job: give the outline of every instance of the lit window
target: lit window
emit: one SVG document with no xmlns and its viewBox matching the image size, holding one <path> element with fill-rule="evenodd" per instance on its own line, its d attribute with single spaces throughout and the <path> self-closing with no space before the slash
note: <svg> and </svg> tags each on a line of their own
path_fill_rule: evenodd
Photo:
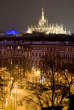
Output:
<svg viewBox="0 0 74 110">
<path fill-rule="evenodd" d="M 18 46 L 18 49 L 20 49 L 20 46 Z"/>
</svg>

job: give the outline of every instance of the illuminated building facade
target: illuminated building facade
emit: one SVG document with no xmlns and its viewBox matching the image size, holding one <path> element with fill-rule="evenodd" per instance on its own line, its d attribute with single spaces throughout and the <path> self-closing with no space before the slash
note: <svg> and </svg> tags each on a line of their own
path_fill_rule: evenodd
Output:
<svg viewBox="0 0 74 110">
<path fill-rule="evenodd" d="M 54 60 L 55 58 L 55 63 L 58 69 L 59 67 L 64 68 L 62 67 L 66 68 L 65 66 L 68 64 L 73 64 L 74 53 L 74 49 L 73 42 L 72 42 L 74 39 L 70 33 L 70 31 L 67 31 L 66 28 L 64 29 L 63 25 L 57 25 L 59 24 L 53 25 L 54 24 L 50 25 L 48 24 L 48 20 L 46 19 L 44 15 L 44 11 L 42 7 L 42 15 L 40 20 L 39 21 L 37 26 L 33 26 L 28 28 L 27 32 L 25 34 L 21 34 L 15 30 L 11 30 L 7 32 L 5 36 L 1 37 L 0 38 L 0 59 L 3 59 L 9 61 L 10 64 L 14 64 L 14 63 L 18 64 L 22 63 L 23 59 L 24 58 L 28 59 L 29 62 L 34 66 L 38 67 L 40 64 L 41 58 L 44 56 L 48 56 L 50 61 L 51 58 L 52 59 Z M 15 60 L 18 59 L 18 61 Z"/>
<path fill-rule="evenodd" d="M 37 26 L 33 25 L 35 26 L 28 27 L 27 33 L 40 32 L 44 32 L 46 34 L 70 34 L 70 31 L 67 31 L 65 27 L 65 30 L 62 24 L 61 25 L 55 24 L 48 24 L 48 20 L 45 18 L 44 13 L 44 9 L 42 7 L 42 14 Z"/>
<path fill-rule="evenodd" d="M 66 69 L 71 70 L 69 71 L 74 72 L 74 43 L 71 41 L 69 40 L 73 37 L 71 36 L 60 35 L 62 36 L 56 35 L 49 35 L 49 36 L 41 34 L 42 35 L 35 33 L 37 34 L 25 34 L 25 35 L 20 37 L 18 36 L 5 36 L 1 38 L 0 39 L 0 72 L 4 74 L 3 74 L 5 78 L 5 73 L 10 73 L 9 80 L 11 75 L 14 79 L 15 77 L 15 83 L 13 83 L 17 85 L 17 88 L 13 87 L 15 86 L 13 84 L 12 91 L 11 98 L 13 97 L 13 100 L 12 100 L 11 100 L 11 108 L 14 103 L 14 92 L 16 89 L 18 93 L 19 89 L 19 86 L 21 89 L 22 82 L 25 83 L 27 84 L 24 80 L 24 82 L 23 81 L 24 79 L 23 77 L 22 79 L 19 83 L 17 78 L 22 76 L 24 77 L 23 74 L 25 73 L 23 69 L 26 65 L 25 66 L 26 62 L 28 67 L 29 66 L 32 65 L 32 68 L 35 67 L 37 68 L 40 67 L 41 63 L 41 58 L 47 57 L 48 59 L 46 60 L 50 61 L 52 59 L 54 63 L 54 67 L 65 70 Z M 41 73 L 40 75 L 39 71 L 35 71 L 33 70 L 34 73 L 28 73 L 26 77 L 26 81 L 28 81 L 32 82 L 32 84 L 28 86 L 30 86 L 34 83 L 39 84 L 45 84 L 47 80 L 46 80 L 45 76 L 42 76 L 41 78 Z M 8 89 L 10 87 L 8 86 L 7 86 L 3 88 L 7 88 L 8 91 L 8 95 L 5 100 L 6 100 L 5 107 L 10 101 L 10 99 L 8 103 L 7 100 L 9 96 L 11 91 L 10 90 L 12 89 Z M 1 68 L 5 67 L 4 68 L 6 67 L 6 70 L 2 72 L 1 69 Z M 18 99 L 20 95 L 21 96 L 22 93 L 20 92 L 19 91 Z M 64 38 L 64 37 L 66 37 L 66 42 Z M 27 86 L 26 85 L 25 84 L 23 88 Z M 54 41 L 54 39 L 55 37 L 56 41 Z M 15 95 L 16 97 L 16 93 L 15 91 Z M 59 40 L 59 41 L 57 40 L 58 38 Z M 8 68 L 9 72 L 7 70 Z M 24 95 L 25 93 L 25 92 L 23 93 Z M 7 77 L 8 79 L 8 74 Z M 18 104 L 17 105 L 19 108 Z M 15 76 L 19 76 L 17 77 Z M 22 110 L 24 110 L 23 108 Z M 59 39 L 60 38 L 62 39 Z M 62 41 L 63 40 L 65 41 Z M 27 59 L 27 62 L 26 61 Z M 19 100 L 20 102 L 20 99 Z M 13 103 L 12 102 L 13 101 Z"/>
<path fill-rule="evenodd" d="M 18 37 L 4 37 L 0 39 L 0 61 L 1 61 L 0 65 L 2 65 L 3 61 L 3 60 L 9 63 L 5 63 L 7 64 L 5 65 L 10 64 L 8 65 L 13 64 L 17 64 L 17 65 L 21 63 L 21 65 L 24 58 L 28 59 L 29 63 L 30 63 L 34 66 L 39 66 L 40 64 L 41 58 L 44 56 L 48 56 L 50 60 L 51 58 L 56 61 L 55 62 L 55 63 L 58 68 L 61 67 L 61 68 L 65 67 L 65 69 L 68 63 L 70 65 L 73 64 L 74 54 L 74 45 L 72 41 L 63 41 L 62 40 L 65 36 L 66 38 L 66 40 L 70 38 L 69 37 L 71 38 L 71 36 L 68 36 L 60 35 L 63 37 L 61 37 L 59 35 L 53 35 L 51 36 L 50 34 L 49 36 L 43 35 L 39 35 L 39 39 L 37 39 L 38 41 L 31 41 L 31 37 L 32 39 L 33 40 L 32 36 L 33 37 L 34 35 L 34 38 L 38 37 L 38 34 L 37 36 L 34 34 L 29 35 L 25 34 L 24 36 Z M 55 36 L 56 40 L 60 37 L 61 41 L 54 41 L 54 36 Z M 42 41 L 44 36 L 49 38 L 43 39 L 46 41 Z M 52 36 L 53 36 L 53 40 L 52 41 Z M 46 40 L 48 39 L 49 41 Z M 59 36 L 58 38 L 57 36 L 58 36 Z M 39 40 L 40 38 L 40 42 Z"/>
</svg>

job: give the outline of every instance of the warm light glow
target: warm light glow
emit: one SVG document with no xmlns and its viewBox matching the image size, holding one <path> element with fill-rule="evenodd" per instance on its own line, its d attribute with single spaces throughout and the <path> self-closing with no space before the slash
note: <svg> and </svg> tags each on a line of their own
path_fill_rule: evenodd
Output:
<svg viewBox="0 0 74 110">
<path fill-rule="evenodd" d="M 36 76 L 40 76 L 40 70 L 35 68 L 33 68 L 33 71 Z"/>
<path fill-rule="evenodd" d="M 12 95 L 13 97 L 12 92 L 10 96 L 12 97 Z"/>
<path fill-rule="evenodd" d="M 42 7 L 42 11 L 41 18 L 39 21 L 37 26 L 32 26 L 28 28 L 27 33 L 30 33 L 28 34 L 35 32 L 44 32 L 46 34 L 66 34 L 70 35 L 70 31 L 67 31 L 66 28 L 65 29 L 61 23 L 61 25 L 57 24 L 50 24 L 49 26 L 48 21 L 45 17 L 44 14 L 44 9 Z"/>
<path fill-rule="evenodd" d="M 37 75 L 40 75 L 40 71 L 38 70 L 36 71 Z"/>
<path fill-rule="evenodd" d="M 20 46 L 18 46 L 18 51 L 20 48 Z"/>
<path fill-rule="evenodd" d="M 32 33 L 32 30 L 30 28 L 28 28 L 27 33 L 30 33 L 28 34 Z"/>
<path fill-rule="evenodd" d="M 8 104 L 8 101 L 6 97 L 6 101 L 5 106 L 9 105 Z"/>
<path fill-rule="evenodd" d="M 11 61 L 11 66 L 13 63 L 12 62 L 12 58 Z"/>
</svg>

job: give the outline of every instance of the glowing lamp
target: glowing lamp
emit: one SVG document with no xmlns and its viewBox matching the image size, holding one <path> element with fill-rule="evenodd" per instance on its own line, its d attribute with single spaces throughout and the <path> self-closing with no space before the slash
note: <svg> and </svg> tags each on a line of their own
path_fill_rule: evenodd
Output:
<svg viewBox="0 0 74 110">
<path fill-rule="evenodd" d="M 14 35 L 21 34 L 15 30 L 9 30 L 9 31 L 5 33 L 8 35 Z"/>
</svg>

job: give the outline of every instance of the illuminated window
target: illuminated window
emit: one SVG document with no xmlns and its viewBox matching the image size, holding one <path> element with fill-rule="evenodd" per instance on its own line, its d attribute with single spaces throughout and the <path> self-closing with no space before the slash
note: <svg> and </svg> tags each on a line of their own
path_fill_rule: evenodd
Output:
<svg viewBox="0 0 74 110">
<path fill-rule="evenodd" d="M 45 57 L 45 52 L 43 54 Z"/>
<path fill-rule="evenodd" d="M 20 46 L 18 46 L 18 49 L 20 49 Z"/>
<path fill-rule="evenodd" d="M 30 58 L 31 54 L 29 51 L 29 56 Z"/>
</svg>

